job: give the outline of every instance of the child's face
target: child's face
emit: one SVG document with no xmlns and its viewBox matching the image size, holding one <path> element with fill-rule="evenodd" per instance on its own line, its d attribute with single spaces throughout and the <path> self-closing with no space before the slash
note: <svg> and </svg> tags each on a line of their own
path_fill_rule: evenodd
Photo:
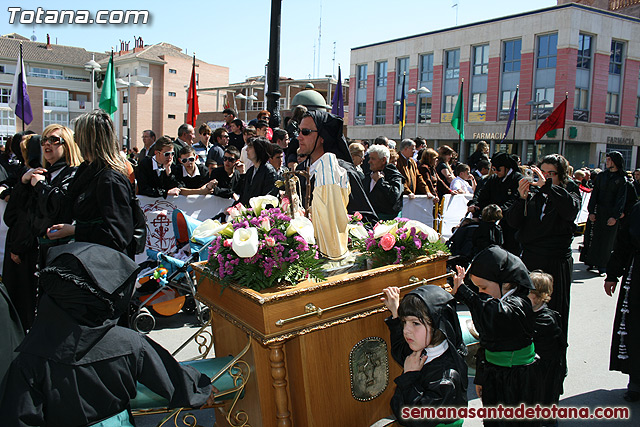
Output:
<svg viewBox="0 0 640 427">
<path fill-rule="evenodd" d="M 542 306 L 543 302 L 542 298 L 532 292 L 528 293 L 528 297 L 530 300 L 532 304 L 534 311 L 535 311 Z"/>
<path fill-rule="evenodd" d="M 501 299 L 500 285 L 496 282 L 481 278 L 472 274 L 470 277 L 473 283 L 478 287 L 480 292 L 487 294 L 497 299 Z"/>
<path fill-rule="evenodd" d="M 430 344 L 432 333 L 431 328 L 423 323 L 420 319 L 414 316 L 408 316 L 403 319 L 403 334 L 405 339 L 412 351 L 421 351 Z"/>
</svg>

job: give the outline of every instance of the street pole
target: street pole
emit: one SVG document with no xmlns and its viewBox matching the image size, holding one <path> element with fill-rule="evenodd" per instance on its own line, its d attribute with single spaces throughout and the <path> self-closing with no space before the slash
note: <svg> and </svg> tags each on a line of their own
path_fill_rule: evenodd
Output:
<svg viewBox="0 0 640 427">
<path fill-rule="evenodd" d="M 538 125 L 538 105 L 539 107 L 538 100 L 538 93 L 536 90 L 535 105 L 535 111 L 536 119 L 535 130 L 537 133 Z M 534 132 L 534 143 L 533 158 L 534 164 L 537 160 L 537 140 Z"/>
<path fill-rule="evenodd" d="M 267 109 L 270 113 L 270 118 L 269 127 L 275 128 L 280 126 L 280 117 L 279 100 L 281 96 L 279 92 L 280 42 L 281 16 L 281 0 L 271 0 L 271 12 L 270 35 L 269 58 L 267 73 L 267 83 L 269 92 L 265 94 L 267 98 Z"/>
</svg>

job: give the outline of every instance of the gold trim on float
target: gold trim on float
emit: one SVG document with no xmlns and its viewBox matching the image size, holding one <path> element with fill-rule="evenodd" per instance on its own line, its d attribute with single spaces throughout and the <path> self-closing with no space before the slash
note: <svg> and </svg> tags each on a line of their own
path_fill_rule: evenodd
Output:
<svg viewBox="0 0 640 427">
<path fill-rule="evenodd" d="M 306 304 L 304 308 L 305 313 L 303 314 L 285 319 L 280 319 L 274 323 L 275 325 L 280 327 L 288 323 L 316 315 L 320 318 L 326 312 L 342 308 L 368 300 L 384 296 L 383 292 L 374 294 L 353 300 L 332 306 L 328 307 L 324 309 L 316 307 L 313 303 Z M 415 287 L 430 283 L 431 282 L 451 277 L 455 274 L 452 272 L 442 275 L 427 279 L 420 280 L 413 275 L 409 280 L 410 283 L 399 288 L 401 290 L 411 287 Z"/>
</svg>

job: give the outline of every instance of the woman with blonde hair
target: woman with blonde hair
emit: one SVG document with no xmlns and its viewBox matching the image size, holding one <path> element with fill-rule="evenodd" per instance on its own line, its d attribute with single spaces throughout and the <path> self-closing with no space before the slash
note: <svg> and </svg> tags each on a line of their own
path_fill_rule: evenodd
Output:
<svg viewBox="0 0 640 427">
<path fill-rule="evenodd" d="M 126 253 L 130 256 L 134 256 L 133 240 L 134 224 L 133 212 L 134 192 L 128 177 L 127 161 L 120 154 L 113 122 L 107 113 L 101 110 L 95 110 L 77 117 L 75 124 L 75 138 L 84 161 L 79 167 L 67 194 L 65 206 L 68 212 L 61 217 L 61 223 L 52 226 L 47 233 L 48 238 L 54 240 L 71 236 L 77 241 L 101 244 Z M 71 225 L 72 220 L 76 221 L 75 225 Z"/>
</svg>

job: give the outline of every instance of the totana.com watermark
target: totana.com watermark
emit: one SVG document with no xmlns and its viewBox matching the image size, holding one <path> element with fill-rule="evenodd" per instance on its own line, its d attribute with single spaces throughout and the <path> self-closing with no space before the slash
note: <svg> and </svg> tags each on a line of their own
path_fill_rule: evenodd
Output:
<svg viewBox="0 0 640 427">
<path fill-rule="evenodd" d="M 99 10 L 93 15 L 91 11 L 85 10 L 45 10 L 40 7 L 35 10 L 22 9 L 21 7 L 10 7 L 6 10 L 10 13 L 9 24 L 19 23 L 20 24 L 140 24 L 147 24 L 151 15 L 148 10 Z"/>
</svg>

